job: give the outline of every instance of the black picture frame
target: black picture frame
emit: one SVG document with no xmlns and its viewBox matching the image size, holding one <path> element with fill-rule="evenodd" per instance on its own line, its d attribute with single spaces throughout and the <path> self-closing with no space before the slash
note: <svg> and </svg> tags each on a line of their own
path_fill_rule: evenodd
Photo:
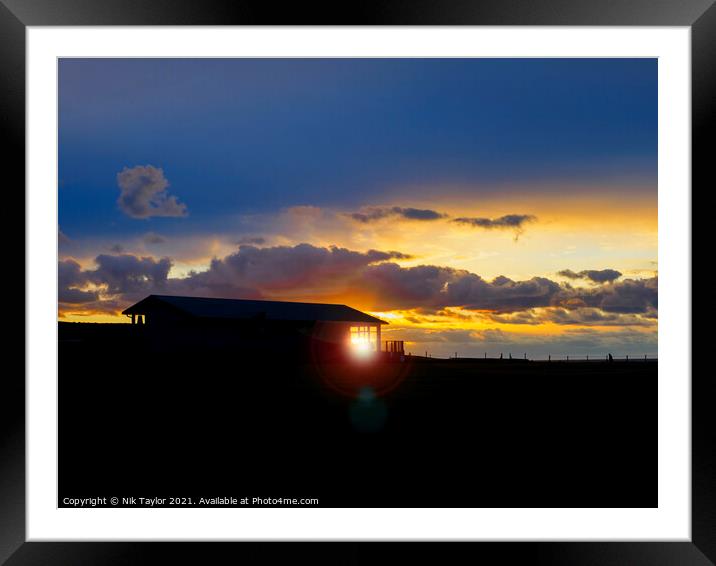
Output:
<svg viewBox="0 0 716 566">
<path fill-rule="evenodd" d="M 616 0 L 605 3 L 582 0 L 516 0 L 486 1 L 452 0 L 438 3 L 427 0 L 319 4 L 294 3 L 278 9 L 273 3 L 241 0 L 167 1 L 155 0 L 0 0 L 0 121 L 6 146 L 6 190 L 21 202 L 5 210 L 24 210 L 24 193 L 16 188 L 25 185 L 25 34 L 27 26 L 168 25 L 440 25 L 689 26 L 692 32 L 692 187 L 705 186 L 710 158 L 709 123 L 716 94 L 716 7 L 711 0 Z M 692 371 L 692 534 L 690 542 L 583 542 L 421 543 L 417 544 L 358 542 L 330 543 L 139 543 L 25 542 L 25 384 L 24 365 L 12 368 L 7 358 L 0 385 L 0 562 L 10 565 L 47 564 L 212 563 L 227 555 L 254 563 L 289 557 L 292 562 L 310 559 L 312 563 L 353 564 L 395 558 L 405 564 L 414 554 L 433 563 L 452 563 L 451 554 L 469 552 L 471 560 L 490 560 L 497 563 L 572 564 L 716 564 L 716 413 L 712 408 L 716 387 L 709 372 Z M 24 333 L 17 324 L 11 324 L 9 340 L 23 341 L 15 349 L 24 351 Z M 17 243 L 19 227 L 13 222 L 11 241 Z M 24 320 L 24 313 L 9 313 L 13 320 Z M 12 301 L 18 310 L 22 301 Z M 12 225 L 8 214 L 5 226 Z M 33 298 L 24 295 L 25 304 Z"/>
</svg>

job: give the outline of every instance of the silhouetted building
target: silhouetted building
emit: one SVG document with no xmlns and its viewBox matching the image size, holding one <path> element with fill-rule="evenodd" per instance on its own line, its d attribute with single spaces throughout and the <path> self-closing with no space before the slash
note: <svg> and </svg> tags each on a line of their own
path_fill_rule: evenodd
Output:
<svg viewBox="0 0 716 566">
<path fill-rule="evenodd" d="M 262 352 L 303 352 L 307 351 L 368 353 L 379 351 L 381 342 L 381 326 L 386 322 L 345 305 L 254 300 L 225 299 L 156 295 L 151 295 L 126 309 L 121 313 L 131 318 L 134 325 L 142 325 L 141 332 L 145 333 L 153 346 L 174 348 L 178 346 L 216 348 L 231 348 Z"/>
</svg>

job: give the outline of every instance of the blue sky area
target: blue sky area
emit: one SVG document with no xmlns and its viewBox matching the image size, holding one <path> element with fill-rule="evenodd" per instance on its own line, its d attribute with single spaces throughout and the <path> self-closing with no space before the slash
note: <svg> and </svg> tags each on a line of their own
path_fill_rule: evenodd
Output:
<svg viewBox="0 0 716 566">
<path fill-rule="evenodd" d="M 388 188 L 428 184 L 472 185 L 476 191 L 499 191 L 503 185 L 532 183 L 544 190 L 544 182 L 610 179 L 655 187 L 657 151 L 657 61 L 653 59 L 62 59 L 59 64 L 59 218 L 61 227 L 70 237 L 146 232 L 148 223 L 129 218 L 115 205 L 119 192 L 116 176 L 123 168 L 149 164 L 163 169 L 172 193 L 188 206 L 188 217 L 151 219 L 163 232 L 215 230 L 234 213 L 259 213 L 302 204 L 346 208 L 377 204 Z"/>
</svg>

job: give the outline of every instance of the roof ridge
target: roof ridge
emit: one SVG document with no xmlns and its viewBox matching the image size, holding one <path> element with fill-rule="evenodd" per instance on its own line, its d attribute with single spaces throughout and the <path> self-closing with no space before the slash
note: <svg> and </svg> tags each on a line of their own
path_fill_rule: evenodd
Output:
<svg viewBox="0 0 716 566">
<path fill-rule="evenodd" d="M 267 299 L 244 299 L 221 297 L 202 297 L 182 295 L 167 295 L 151 294 L 146 297 L 167 298 L 195 299 L 204 300 L 214 300 L 235 301 L 256 302 L 277 303 L 296 304 L 313 305 L 336 306 L 341 306 L 355 310 L 355 308 L 343 303 L 326 303 L 316 302 L 294 301 Z"/>
</svg>

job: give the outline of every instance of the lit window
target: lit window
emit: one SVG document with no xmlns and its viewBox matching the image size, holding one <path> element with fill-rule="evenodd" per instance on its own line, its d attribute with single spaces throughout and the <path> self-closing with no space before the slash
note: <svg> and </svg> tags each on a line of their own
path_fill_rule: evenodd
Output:
<svg viewBox="0 0 716 566">
<path fill-rule="evenodd" d="M 366 354 L 377 351 L 377 328 L 365 325 L 367 326 L 354 326 L 350 327 L 350 343 L 354 352 L 361 354 Z"/>
</svg>

